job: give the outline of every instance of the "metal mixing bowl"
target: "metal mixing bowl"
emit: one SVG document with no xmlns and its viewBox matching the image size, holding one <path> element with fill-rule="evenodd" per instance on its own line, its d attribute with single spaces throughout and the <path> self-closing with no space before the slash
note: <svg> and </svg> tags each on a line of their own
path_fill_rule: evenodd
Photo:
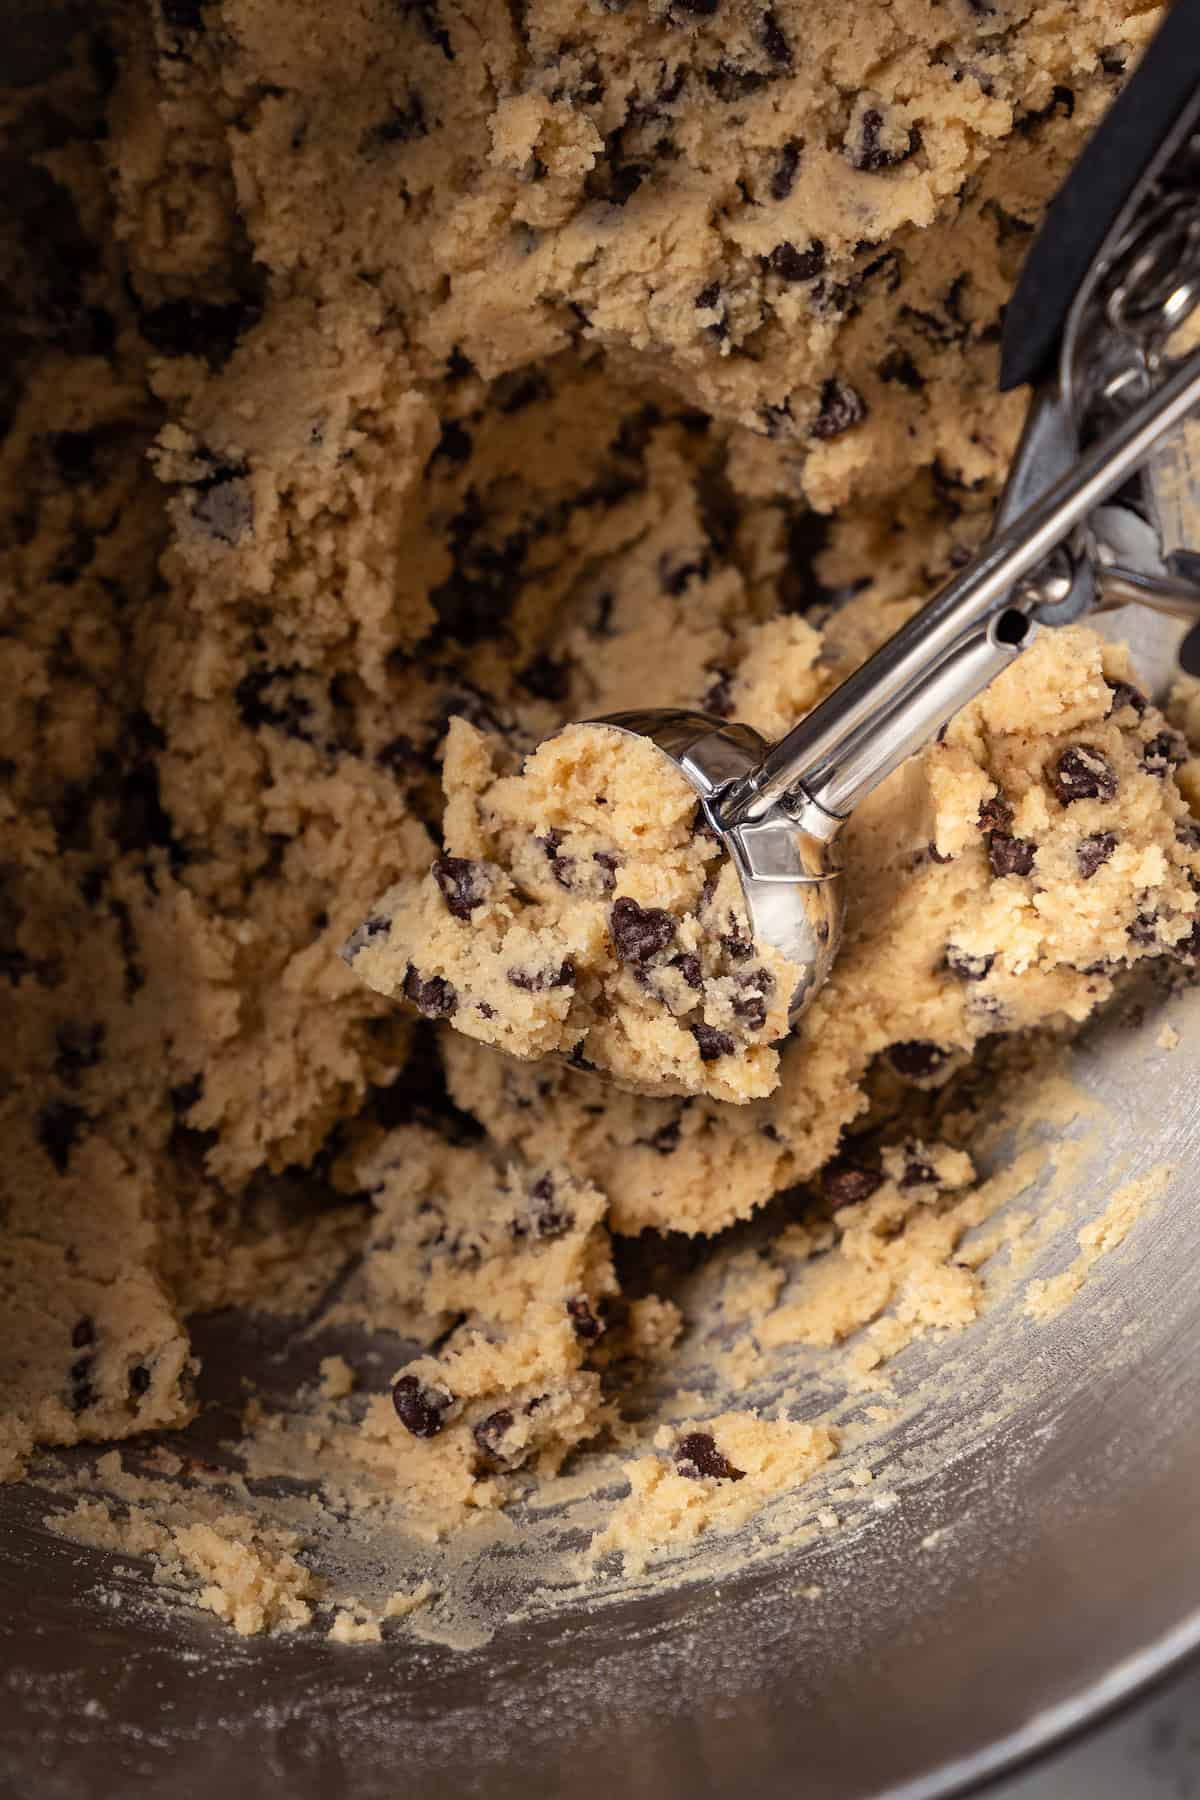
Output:
<svg viewBox="0 0 1200 1800">
<path fill-rule="evenodd" d="M 1200 991 L 1148 1001 L 1143 1017 L 1098 1023 L 1070 1053 L 1072 1078 L 1104 1102 L 1112 1159 L 1125 1158 L 1120 1180 L 1167 1163 L 1173 1172 L 1162 1203 L 1097 1270 L 1079 1302 L 1045 1325 L 1023 1315 L 1020 1287 L 961 1337 L 905 1351 L 896 1371 L 912 1402 L 887 1441 L 891 1509 L 864 1507 L 839 1531 L 712 1581 L 632 1588 L 600 1609 L 575 1601 L 505 1626 L 485 1648 L 461 1653 L 405 1639 L 350 1651 L 312 1637 L 242 1642 L 202 1614 L 145 1610 L 107 1556 L 66 1543 L 43 1528 L 44 1501 L 32 1484 L 0 1491 L 0 1791 L 34 1800 L 66 1798 L 392 1800 L 397 1793 L 502 1798 L 560 1793 L 700 1800 L 703 1795 L 934 1796 L 958 1790 L 1061 1736 L 1144 1684 L 1200 1643 L 1200 1301 L 1193 1271 L 1200 1244 Z M 1065 1205 L 1063 1227 L 1041 1247 L 1030 1275 L 1069 1263 L 1080 1223 L 1100 1210 L 1109 1191 L 1102 1158 Z M 1177 662 L 1179 631 L 1128 613 L 1109 628 L 1139 638 L 1143 672 L 1163 680 Z M 12 43 L 33 75 L 54 37 L 55 12 L 26 5 Z M 1155 1046 L 1165 1016 L 1182 1037 L 1170 1055 Z M 101 1575 L 124 1604 L 101 1604 L 92 1592 Z"/>
<path fill-rule="evenodd" d="M 41 1523 L 45 1502 L 32 1485 L 0 1493 L 0 1656 L 5 1696 L 0 1791 L 48 1800 L 82 1795 L 380 1800 L 399 1791 L 431 1795 L 626 1794 L 651 1797 L 798 1792 L 833 1799 L 947 1794 L 1045 1745 L 1138 1688 L 1200 1642 L 1200 1436 L 1200 1308 L 1193 1272 L 1200 1231 L 1192 1203 L 1200 1171 L 1200 991 L 1164 996 L 1152 988 L 1133 1012 L 1096 1023 L 1068 1055 L 1070 1077 L 1104 1107 L 1096 1154 L 1027 1274 L 1058 1270 L 1071 1261 L 1077 1232 L 1120 1182 L 1167 1163 L 1173 1173 L 1162 1201 L 1096 1270 L 1079 1301 L 1046 1325 L 1024 1316 L 1021 1282 L 975 1326 L 942 1344 L 917 1342 L 894 1365 L 910 1405 L 886 1441 L 890 1510 L 862 1507 L 842 1531 L 712 1581 L 631 1590 L 599 1609 L 575 1602 L 504 1627 L 485 1648 L 464 1653 L 404 1640 L 349 1651 L 314 1638 L 242 1642 L 202 1615 L 145 1610 L 110 1558 L 52 1537 Z M 1143 630 L 1142 660 L 1174 658 L 1178 634 L 1128 614 L 1112 628 Z M 1181 1034 L 1174 1051 L 1156 1045 L 1165 1019 Z M 101 1605 L 90 1591 L 104 1574 L 111 1598 Z"/>
</svg>

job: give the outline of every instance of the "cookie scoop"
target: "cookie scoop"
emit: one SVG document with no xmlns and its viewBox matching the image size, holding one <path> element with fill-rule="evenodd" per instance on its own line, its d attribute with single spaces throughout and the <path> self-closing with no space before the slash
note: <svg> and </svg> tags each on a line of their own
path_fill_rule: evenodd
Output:
<svg viewBox="0 0 1200 1800">
<path fill-rule="evenodd" d="M 779 742 L 770 746 L 751 728 L 696 712 L 648 711 L 614 714 L 596 723 L 648 739 L 692 783 L 710 827 L 736 866 L 754 936 L 800 969 L 787 1015 L 793 1027 L 828 974 L 837 952 L 844 907 L 837 836 L 858 803 L 1024 652 L 1039 629 L 1056 629 L 1095 610 L 1138 602 L 1180 618 L 1200 619 L 1200 559 L 1179 541 L 1194 517 L 1190 471 L 1179 462 L 1179 428 L 1200 403 L 1200 350 L 1172 355 L 1180 330 L 1200 300 L 1200 39 L 1193 5 L 1175 8 L 1133 80 L 1087 148 L 1036 241 L 1007 317 L 1002 359 L 1006 386 L 1031 378 L 1060 337 L 1057 363 L 1037 386 L 991 539 L 909 622 Z M 1056 270 L 1064 272 L 1073 291 L 1055 293 Z M 1079 279 L 1080 246 L 1092 257 Z M 1056 321 L 1048 347 L 1046 318 Z"/>
</svg>

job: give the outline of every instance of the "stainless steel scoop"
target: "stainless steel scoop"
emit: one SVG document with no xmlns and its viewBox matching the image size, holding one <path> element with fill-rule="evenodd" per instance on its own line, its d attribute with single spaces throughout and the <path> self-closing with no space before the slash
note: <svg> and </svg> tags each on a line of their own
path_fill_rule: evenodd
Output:
<svg viewBox="0 0 1200 1800">
<path fill-rule="evenodd" d="M 1169 345 L 1200 300 L 1200 96 L 1194 89 L 1158 139 L 1139 180 L 1117 197 L 1116 214 L 1067 312 L 1056 372 L 1037 389 L 990 540 L 908 623 L 777 744 L 770 746 L 755 730 L 695 711 L 630 711 L 592 722 L 650 738 L 691 783 L 740 876 L 753 930 L 802 970 L 791 999 L 790 1022 L 794 1025 L 828 974 L 838 948 L 844 905 L 836 853 L 837 834 L 860 801 L 1026 650 L 1039 627 L 1057 628 L 1099 608 L 1137 602 L 1200 620 L 1200 559 L 1179 541 L 1187 490 L 1178 464 L 1180 427 L 1200 403 L 1200 348 L 1175 359 Z M 1100 151 L 1112 157 L 1106 120 L 1059 199 L 1064 202 Z M 1145 124 L 1145 91 L 1137 102 L 1138 74 L 1113 112 Z M 1027 266 L 1038 274 L 1048 255 L 1040 238 Z"/>
</svg>

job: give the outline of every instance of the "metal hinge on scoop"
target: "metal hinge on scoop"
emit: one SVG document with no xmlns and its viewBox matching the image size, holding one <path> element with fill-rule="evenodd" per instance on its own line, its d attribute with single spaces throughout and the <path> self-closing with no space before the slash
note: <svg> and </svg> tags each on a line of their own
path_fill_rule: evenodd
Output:
<svg viewBox="0 0 1200 1800">
<path fill-rule="evenodd" d="M 1084 151 L 1044 221 L 1007 310 L 1001 357 L 1001 387 L 1012 387 L 1041 374 L 996 519 L 997 530 L 1009 523 L 1162 386 L 1200 336 L 1189 324 L 1200 301 L 1200 3 L 1182 0 L 1169 15 L 1134 76 Z M 1040 624 L 1061 625 L 1090 611 L 1139 603 L 1190 621 L 1200 620 L 1200 433 L 1187 421 L 1058 548 L 1042 575 L 1044 595 L 1031 614 Z"/>
</svg>

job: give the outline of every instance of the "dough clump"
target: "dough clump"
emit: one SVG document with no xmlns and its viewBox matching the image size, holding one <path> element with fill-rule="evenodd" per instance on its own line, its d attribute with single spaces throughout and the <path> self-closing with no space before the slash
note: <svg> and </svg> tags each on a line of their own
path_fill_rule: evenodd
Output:
<svg viewBox="0 0 1200 1800">
<path fill-rule="evenodd" d="M 445 850 L 423 879 L 402 881 L 384 895 L 342 951 L 347 963 L 372 987 L 483 1042 L 528 1059 L 559 1052 L 578 1067 L 598 1069 L 636 1090 L 743 1102 L 764 1096 L 777 1085 L 779 1056 L 771 1044 L 787 1032 L 789 1000 L 802 972 L 773 947 L 754 940 L 737 876 L 706 821 L 692 786 L 651 743 L 607 726 L 575 724 L 539 746 L 516 775 L 496 773 L 497 748 L 465 721 L 454 720 L 448 735 L 443 778 L 446 787 Z"/>
</svg>

